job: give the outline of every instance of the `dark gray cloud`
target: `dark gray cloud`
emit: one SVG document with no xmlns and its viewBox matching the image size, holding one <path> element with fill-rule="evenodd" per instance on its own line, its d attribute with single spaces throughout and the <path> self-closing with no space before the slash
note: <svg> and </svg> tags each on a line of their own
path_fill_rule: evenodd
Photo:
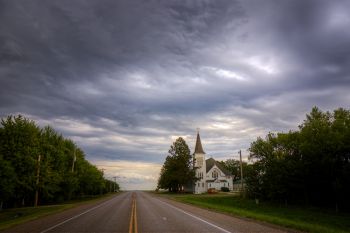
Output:
<svg viewBox="0 0 350 233">
<path fill-rule="evenodd" d="M 297 127 L 307 112 L 316 105 L 325 110 L 331 110 L 340 107 L 350 108 L 350 26 L 349 1 L 262 1 L 257 0 L 243 1 L 105 1 L 0 1 L 0 115 L 23 114 L 36 120 L 42 125 L 49 124 L 78 143 L 86 152 L 88 158 L 94 161 L 113 160 L 161 163 L 172 141 L 178 136 L 184 136 L 192 148 L 194 141 L 195 128 L 201 127 L 205 151 L 219 158 L 224 158 L 238 150 L 248 148 L 251 141 L 271 131 L 286 131 Z M 133 180 L 139 180 L 139 175 L 129 173 Z"/>
</svg>

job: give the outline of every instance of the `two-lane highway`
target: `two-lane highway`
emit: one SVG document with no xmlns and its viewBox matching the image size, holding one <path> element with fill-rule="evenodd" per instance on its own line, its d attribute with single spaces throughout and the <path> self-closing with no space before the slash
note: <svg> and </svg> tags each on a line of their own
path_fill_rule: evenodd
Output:
<svg viewBox="0 0 350 233">
<path fill-rule="evenodd" d="M 140 232 L 231 232 L 195 215 L 166 202 L 166 200 L 161 200 L 150 195 L 145 193 L 138 193 L 137 198 L 139 214 L 139 226 Z"/>
<path fill-rule="evenodd" d="M 145 192 L 125 192 L 103 202 L 98 203 L 92 206 L 78 208 L 30 222 L 7 230 L 6 232 L 51 232 L 99 232 L 103 233 L 120 232 L 127 232 L 131 233 L 135 232 L 284 232 L 280 229 L 266 226 L 258 223 L 237 218 L 176 202 Z"/>
</svg>

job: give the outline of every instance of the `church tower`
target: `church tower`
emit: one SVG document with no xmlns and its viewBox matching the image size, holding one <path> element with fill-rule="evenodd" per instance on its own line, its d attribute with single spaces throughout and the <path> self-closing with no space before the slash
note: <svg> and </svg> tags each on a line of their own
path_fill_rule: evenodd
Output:
<svg viewBox="0 0 350 233">
<path fill-rule="evenodd" d="M 194 193 L 198 194 L 202 193 L 207 192 L 206 175 L 206 166 L 205 153 L 202 146 L 200 137 L 199 133 L 199 129 L 197 129 L 197 136 L 194 154 L 194 157 L 195 161 L 194 166 L 196 169 L 196 177 L 200 180 L 196 181 L 194 189 Z"/>
</svg>

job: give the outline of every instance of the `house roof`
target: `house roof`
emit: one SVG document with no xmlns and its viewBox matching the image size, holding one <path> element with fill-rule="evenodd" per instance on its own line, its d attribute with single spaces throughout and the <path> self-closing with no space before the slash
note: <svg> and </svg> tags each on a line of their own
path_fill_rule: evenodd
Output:
<svg viewBox="0 0 350 233">
<path fill-rule="evenodd" d="M 197 136 L 195 148 L 195 152 L 193 153 L 197 154 L 198 153 L 205 154 L 205 153 L 202 146 L 200 137 L 199 132 L 197 132 Z"/>
<path fill-rule="evenodd" d="M 213 166 L 215 165 L 226 175 L 233 175 L 219 163 L 212 158 L 210 158 L 206 160 L 206 172 L 208 173 Z"/>
</svg>

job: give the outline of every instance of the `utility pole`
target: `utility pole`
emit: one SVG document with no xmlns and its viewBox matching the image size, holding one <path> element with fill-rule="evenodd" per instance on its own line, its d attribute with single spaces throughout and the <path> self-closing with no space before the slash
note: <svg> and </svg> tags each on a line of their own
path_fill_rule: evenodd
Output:
<svg viewBox="0 0 350 233">
<path fill-rule="evenodd" d="M 36 182 L 36 190 L 35 194 L 34 207 L 37 207 L 38 203 L 38 197 L 39 195 L 38 190 L 39 192 L 38 187 L 39 183 L 40 171 L 40 164 L 41 156 L 39 153 L 37 163 Z"/>
<path fill-rule="evenodd" d="M 74 147 L 74 152 L 72 166 L 71 171 L 73 174 L 74 170 L 74 167 L 76 159 L 76 147 Z"/>
<path fill-rule="evenodd" d="M 104 171 L 107 170 L 103 168 L 101 169 L 100 169 L 102 173 L 102 177 L 104 178 Z M 100 191 L 100 195 L 102 195 L 103 191 L 101 186 Z"/>
<path fill-rule="evenodd" d="M 240 165 L 241 179 L 241 189 L 243 192 L 243 172 L 242 159 L 241 150 L 239 150 L 240 160 Z"/>
<path fill-rule="evenodd" d="M 114 192 L 116 192 L 116 180 L 117 176 L 112 177 L 114 178 L 114 183 L 115 181 L 114 186 Z"/>
</svg>

